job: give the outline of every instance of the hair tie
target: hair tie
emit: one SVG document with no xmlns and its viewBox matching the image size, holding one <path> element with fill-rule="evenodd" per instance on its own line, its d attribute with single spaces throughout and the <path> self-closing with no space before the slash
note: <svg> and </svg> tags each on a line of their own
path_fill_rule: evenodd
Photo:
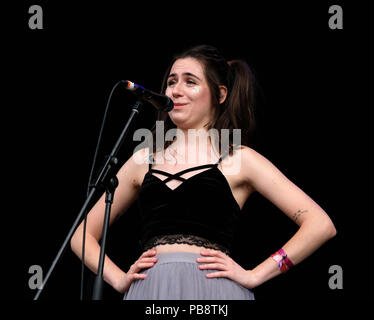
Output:
<svg viewBox="0 0 374 320">
<path fill-rule="evenodd" d="M 231 61 L 227 61 L 227 67 L 228 65 L 227 73 L 227 77 L 228 90 L 231 91 L 235 78 L 235 74 L 233 70 L 232 63 L 233 65 L 233 60 L 229 60 Z"/>
</svg>

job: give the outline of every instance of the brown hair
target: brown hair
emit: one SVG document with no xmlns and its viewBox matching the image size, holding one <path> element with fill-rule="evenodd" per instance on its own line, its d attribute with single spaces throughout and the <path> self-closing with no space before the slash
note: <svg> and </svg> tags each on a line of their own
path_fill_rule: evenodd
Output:
<svg viewBox="0 0 374 320">
<path fill-rule="evenodd" d="M 249 146 L 251 141 L 251 137 L 255 127 L 254 110 L 254 77 L 252 72 L 247 63 L 243 60 L 236 60 L 226 61 L 216 48 L 208 45 L 200 45 L 191 48 L 184 52 L 174 56 L 164 76 L 160 93 L 164 94 L 167 86 L 167 80 L 174 62 L 179 59 L 188 58 L 194 58 L 203 64 L 204 73 L 211 93 L 211 100 L 215 110 L 213 119 L 206 125 L 208 130 L 214 128 L 220 132 L 221 129 L 229 129 L 229 149 L 228 151 L 231 155 L 235 146 L 233 144 L 233 129 L 241 129 L 241 144 Z M 164 121 L 164 133 L 177 126 L 171 120 L 167 113 L 159 111 L 157 121 Z M 219 85 L 227 86 L 228 92 L 225 101 L 221 104 L 219 103 L 220 95 Z M 156 130 L 154 125 L 152 130 L 154 145 L 154 150 L 156 150 L 155 137 Z M 173 141 L 165 141 L 164 147 L 167 148 Z M 220 140 L 218 144 L 220 153 L 222 153 Z"/>
</svg>

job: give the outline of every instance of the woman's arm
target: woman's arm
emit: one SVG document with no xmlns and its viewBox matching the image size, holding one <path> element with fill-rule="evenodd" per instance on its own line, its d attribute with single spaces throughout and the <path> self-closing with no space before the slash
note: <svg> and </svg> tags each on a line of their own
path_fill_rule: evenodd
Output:
<svg viewBox="0 0 374 320">
<path fill-rule="evenodd" d="M 114 198 L 111 210 L 110 221 L 110 225 L 123 213 L 126 211 L 137 197 L 141 182 L 141 177 L 145 169 L 146 163 L 140 164 L 138 156 L 143 159 L 146 151 L 142 149 L 129 158 L 119 171 L 117 175 L 119 184 L 115 191 Z M 98 264 L 100 251 L 100 247 L 98 242 L 101 238 L 105 209 L 105 193 L 102 196 L 90 211 L 87 218 L 86 232 L 85 263 L 88 268 L 95 273 L 97 273 Z M 109 283 L 112 287 L 116 288 L 121 280 L 126 274 L 105 255 L 103 275 L 104 280 Z M 74 253 L 81 259 L 83 231 L 83 221 L 75 232 L 71 240 L 71 247 Z"/>
<path fill-rule="evenodd" d="M 283 175 L 272 163 L 255 151 L 247 147 L 243 149 L 242 162 L 242 168 L 248 182 L 252 187 L 275 205 L 299 226 L 299 230 L 295 234 L 287 243 L 281 246 L 295 266 L 311 254 L 327 241 L 336 235 L 336 230 L 331 220 L 324 210 L 299 188 Z M 256 279 L 255 282 L 257 286 L 281 273 L 278 268 L 277 263 L 270 257 L 250 271 L 251 275 Z"/>
</svg>

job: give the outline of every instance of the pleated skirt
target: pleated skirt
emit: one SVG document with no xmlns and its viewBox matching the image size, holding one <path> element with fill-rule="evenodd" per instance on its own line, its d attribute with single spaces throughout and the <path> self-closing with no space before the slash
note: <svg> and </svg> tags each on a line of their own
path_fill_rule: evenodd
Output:
<svg viewBox="0 0 374 320">
<path fill-rule="evenodd" d="M 144 269 L 139 273 L 146 273 L 147 277 L 144 279 L 135 280 L 131 285 L 129 289 L 124 296 L 124 300 L 254 300 L 254 295 L 252 291 L 227 278 L 207 278 L 205 274 L 217 271 L 212 269 L 206 270 L 200 270 L 196 259 L 203 256 L 197 253 L 183 252 L 173 252 L 169 253 L 163 253 L 156 256 L 158 259 L 154 266 L 148 269 Z"/>
</svg>

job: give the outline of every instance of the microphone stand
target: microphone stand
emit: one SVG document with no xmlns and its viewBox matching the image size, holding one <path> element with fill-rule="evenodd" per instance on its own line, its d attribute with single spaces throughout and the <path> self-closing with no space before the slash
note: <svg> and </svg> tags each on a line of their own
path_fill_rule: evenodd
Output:
<svg viewBox="0 0 374 320">
<path fill-rule="evenodd" d="M 113 204 L 114 192 L 118 184 L 118 180 L 116 176 L 112 177 L 107 185 L 105 202 L 106 204 L 103 227 L 101 248 L 100 249 L 100 254 L 97 274 L 94 281 L 92 300 L 102 300 L 103 292 L 103 283 L 104 285 L 103 276 L 103 272 L 105 256 L 105 251 L 107 234 L 112 202 Z M 113 158 L 114 162 L 118 159 Z"/>
<path fill-rule="evenodd" d="M 103 270 L 107 232 L 109 221 L 111 206 L 113 199 L 115 188 L 119 185 L 116 176 L 118 160 L 116 157 L 128 133 L 130 127 L 143 106 L 142 101 L 137 101 L 133 106 L 128 120 L 125 126 L 113 148 L 96 180 L 92 185 L 92 187 L 79 213 L 63 243 L 51 265 L 51 266 L 46 275 L 42 285 L 38 290 L 33 300 L 38 300 L 57 263 L 66 249 L 69 242 L 78 225 L 81 220 L 83 215 L 91 209 L 93 205 L 93 200 L 99 190 L 106 190 L 106 206 L 103 226 L 102 241 L 97 275 L 95 279 L 93 293 L 93 299 L 98 300 L 102 299 L 103 280 L 102 276 Z"/>
</svg>

